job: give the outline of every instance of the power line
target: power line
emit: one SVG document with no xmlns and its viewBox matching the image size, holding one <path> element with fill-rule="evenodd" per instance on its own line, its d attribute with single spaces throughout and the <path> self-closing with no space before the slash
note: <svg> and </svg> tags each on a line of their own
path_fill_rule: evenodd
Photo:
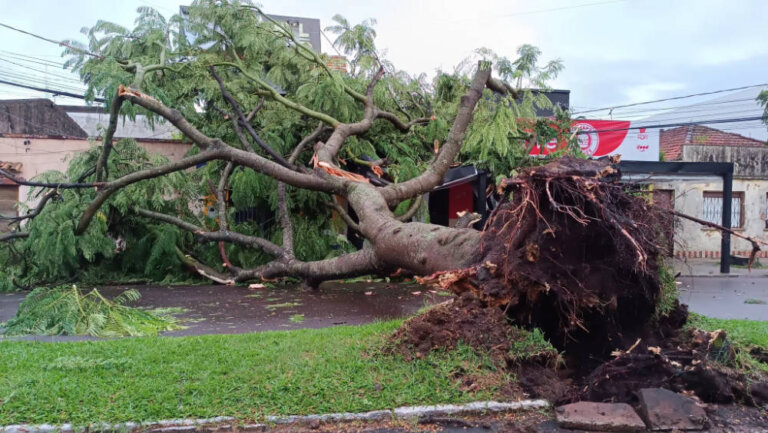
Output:
<svg viewBox="0 0 768 433">
<path fill-rule="evenodd" d="M 59 90 L 78 92 L 86 92 L 84 88 L 70 84 L 64 83 L 41 77 L 19 74 L 14 72 L 0 71 L 0 78 L 11 80 L 17 83 L 31 85 L 42 85 L 46 87 L 54 84 Z"/>
<path fill-rule="evenodd" d="M 58 90 L 38 87 L 17 83 L 0 79 L 0 84 L 5 84 L 11 86 L 43 92 L 52 94 L 53 96 L 58 95 L 70 97 L 80 99 L 86 100 L 87 98 L 83 95 L 73 93 L 65 91 Z M 93 101 L 102 103 L 106 102 L 105 98 L 94 97 Z"/>
<path fill-rule="evenodd" d="M 0 23 L 0 26 L 38 39 L 61 46 L 68 48 L 99 59 L 104 61 L 104 57 L 86 50 L 73 46 L 62 41 L 58 41 L 33 33 L 2 23 Z"/>
<path fill-rule="evenodd" d="M 337 55 L 342 56 L 343 56 L 326 34 L 321 28 L 320 31 L 322 35 L 330 45 L 337 54 Z"/>
<path fill-rule="evenodd" d="M 70 76 L 69 77 L 61 75 L 56 74 L 25 65 L 8 60 L 0 55 L 0 61 L 6 62 L 13 65 L 30 70 L 57 78 L 65 80 L 74 82 L 81 83 L 81 81 Z"/>
<path fill-rule="evenodd" d="M 13 52 L 5 50 L 0 50 L 0 53 L 15 59 L 21 61 L 40 64 L 46 66 L 50 66 L 63 67 L 65 63 L 58 62 L 18 53 Z"/>
<path fill-rule="evenodd" d="M 693 122 L 699 120 L 707 120 L 721 118 L 725 116 L 742 116 L 755 115 L 757 110 L 750 110 L 740 109 L 738 110 L 724 111 L 716 113 L 693 115 L 685 115 L 646 120 L 642 119 L 633 120 L 633 122 L 640 124 L 645 123 L 651 123 L 679 121 L 686 121 Z M 671 114 L 677 114 L 676 112 Z"/>
<path fill-rule="evenodd" d="M 647 114 L 651 114 L 662 111 L 672 111 L 676 114 L 680 113 L 697 112 L 706 111 L 710 109 L 706 107 L 718 105 L 731 104 L 750 101 L 754 101 L 757 108 L 757 101 L 753 98 L 741 98 L 724 101 L 710 102 L 705 102 L 694 104 L 671 106 L 656 108 L 651 108 L 622 111 L 617 115 L 626 115 L 641 116 Z"/>
<path fill-rule="evenodd" d="M 709 95 L 746 89 L 758 87 L 763 87 L 768 86 L 768 83 L 759 84 L 739 87 L 698 93 L 655 100 L 612 106 L 571 113 L 574 114 L 579 114 L 623 108 L 649 104 L 689 98 L 693 97 Z"/>
<path fill-rule="evenodd" d="M 655 129 L 688 126 L 729 123 L 759 120 L 764 120 L 767 118 L 763 116 L 755 116 L 753 117 L 748 117 L 728 119 L 719 119 L 705 120 L 694 122 L 685 122 L 649 125 L 643 125 L 633 126 L 626 128 L 616 128 L 597 130 L 588 130 L 590 131 L 581 130 L 576 132 L 577 135 L 595 133 L 610 132 L 627 131 L 635 129 Z"/>
</svg>

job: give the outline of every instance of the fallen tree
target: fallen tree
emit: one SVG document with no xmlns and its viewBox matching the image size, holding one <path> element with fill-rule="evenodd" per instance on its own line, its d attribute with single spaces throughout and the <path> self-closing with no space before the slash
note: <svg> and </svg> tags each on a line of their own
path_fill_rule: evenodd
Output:
<svg viewBox="0 0 768 433">
<path fill-rule="evenodd" d="M 41 231 L 51 238 L 66 239 L 87 258 L 110 255 L 109 233 L 129 218 L 154 222 L 164 247 L 150 254 L 157 262 L 176 260 L 207 279 L 224 284 L 295 276 L 314 289 L 321 281 L 365 274 L 388 274 L 401 269 L 420 276 L 480 305 L 474 311 L 495 307 L 520 326 L 540 328 L 559 349 L 577 342 L 586 355 L 604 357 L 616 348 L 626 348 L 648 330 L 662 295 L 660 282 L 661 228 L 671 224 L 671 216 L 624 190 L 613 162 L 563 158 L 542 166 L 528 168 L 497 185 L 502 201 L 483 232 L 410 221 L 422 203 L 421 196 L 437 187 L 456 160 L 482 159 L 510 165 L 531 146 L 547 142 L 557 133 L 550 120 L 523 127 L 517 117 L 532 110 L 537 99 L 522 88 L 524 77 L 535 85 L 558 71 L 557 63 L 535 71 L 536 49 L 524 47 L 515 63 L 485 52 L 470 74 L 441 74 L 432 92 L 425 91 L 420 80 L 398 79 L 396 71 L 378 57 L 365 36 L 354 48 L 356 73 L 349 77 L 330 70 L 323 57 L 295 39 L 293 32 L 247 4 L 225 4 L 203 1 L 194 3 L 189 16 L 166 21 L 148 7 L 134 32 L 103 23 L 91 30 L 89 47 L 73 45 L 66 50 L 87 84 L 110 99 L 110 121 L 101 143 L 75 172 L 34 181 L 13 179 L 47 192 L 35 212 L 25 217 L 29 231 L 3 237 L 37 250 Z M 134 148 L 129 156 L 111 143 L 120 113 L 172 123 L 195 148 L 188 156 L 174 162 L 151 160 Z M 295 233 L 311 215 L 321 228 L 331 209 L 367 241 L 362 249 L 310 259 L 298 249 L 304 239 Z M 261 190 L 264 205 L 274 211 L 277 229 L 265 235 L 256 226 L 237 222 L 232 202 L 258 195 L 248 188 Z M 202 221 L 188 202 L 207 193 L 214 196 L 218 215 L 215 221 Z M 372 180 L 344 168 L 347 160 L 367 165 L 377 176 Z M 206 257 L 193 253 L 200 243 L 214 245 Z M 258 252 L 259 260 L 239 254 L 243 249 Z M 190 45 L 187 32 L 196 32 L 199 41 Z M 55 214 L 55 224 L 38 224 Z M 511 173 L 511 166 L 499 165 L 501 173 Z M 191 185 L 200 187 L 192 193 L 182 191 Z M 63 191 L 58 201 L 50 191 Z M 183 243 L 181 232 L 194 242 Z"/>
<path fill-rule="evenodd" d="M 194 2 L 187 15 L 166 20 L 151 8 L 141 8 L 137 28 L 131 31 L 103 21 L 89 31 L 89 45 L 70 42 L 65 52 L 92 91 L 108 98 L 110 118 L 99 147 L 77 162 L 80 168 L 30 181 L 14 177 L 15 182 L 33 187 L 43 197 L 38 208 L 13 222 L 23 227 L 3 239 L 24 239 L 29 267 L 52 260 L 35 246 L 45 237 L 56 239 L 58 251 L 73 274 L 83 265 L 69 259 L 75 250 L 87 263 L 114 256 L 107 246 L 112 238 L 129 238 L 124 255 L 140 240 L 135 238 L 137 227 L 121 232 L 122 222 L 144 220 L 189 234 L 162 240 L 164 248 L 148 253 L 188 267 L 201 276 L 222 284 L 290 277 L 300 278 L 311 288 L 326 280 L 365 274 L 387 274 L 401 269 L 420 275 L 468 266 L 480 258 L 481 233 L 472 229 L 457 229 L 411 221 L 423 204 L 422 196 L 439 184 L 450 167 L 460 159 L 495 161 L 501 173 L 510 171 L 518 156 L 526 155 L 525 140 L 544 142 L 556 133 L 550 122 L 518 124 L 518 117 L 533 117 L 534 106 L 549 103 L 522 87 L 527 84 L 540 84 L 559 70 L 559 63 L 536 67 L 537 49 L 521 47 L 521 58 L 514 62 L 482 50 L 483 61 L 465 71 L 440 75 L 430 90 L 424 81 L 406 76 L 378 57 L 369 33 L 346 44 L 354 58 L 355 72 L 352 76 L 329 70 L 326 59 L 296 39 L 291 30 L 247 3 Z M 119 117 L 138 114 L 173 124 L 193 147 L 192 153 L 177 161 L 158 163 L 132 149 L 133 161 L 112 142 Z M 334 213 L 367 241 L 362 250 L 345 247 L 328 252 L 328 222 Z M 236 219 L 236 210 L 245 207 L 269 207 L 275 222 L 268 231 Z M 210 195 L 218 216 L 205 220 L 189 203 Z M 347 161 L 366 165 L 379 176 L 373 181 L 347 169 Z M 180 177 L 198 188 L 195 192 L 179 191 Z M 358 30 L 342 23 L 341 41 Z M 515 80 L 514 86 L 491 76 L 494 68 L 501 77 Z M 324 237 L 322 241 L 307 245 L 306 238 Z M 44 274 L 51 280 L 59 269 Z M 210 244 L 216 247 L 202 250 L 200 244 Z M 50 219 L 55 210 L 61 219 Z"/>
</svg>

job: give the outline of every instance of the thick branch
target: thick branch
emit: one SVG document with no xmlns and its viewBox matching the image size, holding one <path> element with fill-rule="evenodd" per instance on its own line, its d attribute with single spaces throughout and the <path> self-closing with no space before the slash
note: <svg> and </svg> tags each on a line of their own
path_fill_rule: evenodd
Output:
<svg viewBox="0 0 768 433">
<path fill-rule="evenodd" d="M 419 195 L 414 199 L 409 208 L 403 215 L 396 217 L 396 219 L 403 222 L 408 221 L 414 216 L 419 209 L 423 203 L 423 195 Z"/>
<path fill-rule="evenodd" d="M 317 280 L 322 281 L 383 272 L 390 268 L 377 257 L 372 249 L 364 249 L 353 253 L 330 259 L 311 262 L 289 261 L 275 261 L 254 269 L 244 270 L 236 274 L 235 280 L 239 282 L 258 278 L 265 279 L 270 279 L 288 276 Z"/>
<path fill-rule="evenodd" d="M 203 152 L 176 162 L 135 172 L 132 173 L 105 184 L 96 197 L 88 206 L 81 217 L 75 232 L 78 235 L 83 233 L 87 228 L 98 210 L 110 196 L 122 188 L 139 181 L 162 176 L 174 172 L 186 169 L 205 162 L 222 157 L 223 153 L 221 149 Z"/>
<path fill-rule="evenodd" d="M 227 205 L 226 188 L 227 188 L 229 179 L 234 167 L 233 162 L 228 162 L 223 170 L 216 192 L 219 210 L 219 225 L 220 231 L 228 231 Z"/>
<path fill-rule="evenodd" d="M 117 126 L 119 113 L 124 99 L 118 94 L 115 95 L 110 107 L 109 122 L 108 126 L 104 134 L 102 142 L 102 151 L 96 165 L 96 181 L 100 182 L 108 177 L 108 159 L 113 146 L 113 139 Z"/>
<path fill-rule="evenodd" d="M 124 94 L 126 99 L 151 111 L 167 119 L 183 133 L 190 138 L 202 149 L 215 148 L 220 154 L 216 158 L 229 160 L 251 168 L 256 171 L 285 182 L 290 185 L 302 188 L 331 192 L 335 189 L 320 177 L 294 171 L 284 167 L 279 164 L 257 155 L 228 146 L 219 139 L 215 139 L 207 136 L 201 132 L 186 120 L 181 113 L 176 110 L 167 107 L 152 98 L 137 92 Z"/>
<path fill-rule="evenodd" d="M 429 191 L 439 184 L 457 156 L 461 148 L 466 131 L 473 117 L 473 111 L 482 94 L 491 72 L 490 63 L 480 62 L 467 94 L 462 97 L 457 115 L 453 123 L 447 139 L 434 161 L 424 173 L 408 181 L 387 186 L 381 191 L 390 206 L 398 203 L 403 200 Z"/>
<path fill-rule="evenodd" d="M 383 68 L 380 68 L 368 85 L 366 91 L 365 100 L 364 115 L 362 120 L 358 122 L 349 124 L 341 124 L 336 127 L 333 133 L 326 143 L 317 152 L 318 160 L 331 164 L 346 140 L 349 136 L 362 134 L 368 131 L 371 127 L 376 116 L 377 111 L 373 101 L 373 91 L 377 82 L 380 80 L 384 72 Z"/>
<path fill-rule="evenodd" d="M 277 187 L 277 202 L 279 219 L 282 229 L 282 246 L 288 256 L 292 257 L 294 256 L 293 237 L 293 230 L 287 201 L 286 186 L 284 182 L 278 182 Z"/>
<path fill-rule="evenodd" d="M 425 124 L 430 121 L 430 117 L 425 117 L 414 119 L 406 123 L 401 120 L 394 114 L 390 112 L 384 111 L 377 111 L 377 118 L 381 118 L 389 121 L 397 128 L 402 132 L 406 132 L 413 126 L 417 124 Z"/>
<path fill-rule="evenodd" d="M 496 79 L 490 76 L 487 81 L 487 87 L 491 90 L 495 92 L 499 93 L 503 95 L 508 94 L 517 99 L 520 95 L 519 91 L 507 83 L 501 80 Z"/>
<path fill-rule="evenodd" d="M 306 146 L 317 139 L 326 129 L 321 121 L 315 130 L 309 135 L 302 139 L 294 149 L 289 157 L 288 162 L 294 164 L 303 150 L 304 150 Z"/>
<path fill-rule="evenodd" d="M 661 207 L 657 207 L 674 215 L 692 221 L 705 226 L 717 229 L 721 231 L 726 232 L 736 237 L 746 240 L 751 243 L 753 249 L 750 257 L 749 264 L 751 265 L 757 252 L 761 250 L 760 245 L 768 246 L 768 242 L 762 240 L 754 237 L 748 236 L 726 227 L 695 217 L 676 211 Z"/>
<path fill-rule="evenodd" d="M 230 115 L 226 112 L 212 103 L 211 107 L 217 111 L 222 117 L 226 119 L 230 119 L 233 125 L 233 128 L 238 139 L 242 146 L 242 149 L 255 154 L 254 146 L 248 141 L 243 132 L 240 126 L 240 123 L 236 117 Z"/>
<path fill-rule="evenodd" d="M 345 209 L 334 200 L 332 199 L 331 201 L 323 203 L 327 206 L 335 210 L 339 214 L 342 219 L 347 225 L 348 227 L 354 230 L 359 232 L 360 228 L 358 224 L 354 221 Z"/>
<path fill-rule="evenodd" d="M 172 224 L 182 229 L 193 233 L 197 239 L 209 242 L 230 242 L 252 248 L 260 249 L 266 253 L 278 257 L 283 256 L 285 250 L 265 239 L 229 231 L 221 231 L 209 232 L 200 227 L 173 216 L 144 209 L 139 208 L 135 210 L 139 215 L 159 221 Z"/>
<path fill-rule="evenodd" d="M 192 269 L 200 275 L 215 282 L 226 285 L 233 285 L 237 282 L 229 275 L 224 274 L 200 262 L 189 255 L 184 254 L 179 248 L 176 248 L 176 252 L 177 256 L 184 264 Z"/>
</svg>

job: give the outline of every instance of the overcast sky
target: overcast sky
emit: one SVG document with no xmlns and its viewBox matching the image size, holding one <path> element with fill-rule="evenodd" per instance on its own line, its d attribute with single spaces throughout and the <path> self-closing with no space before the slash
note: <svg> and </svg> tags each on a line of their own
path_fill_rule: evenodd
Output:
<svg viewBox="0 0 768 433">
<path fill-rule="evenodd" d="M 261 0 L 266 13 L 320 18 L 322 27 L 329 25 L 334 14 L 340 13 L 354 23 L 372 17 L 377 19 L 378 46 L 397 67 L 412 73 L 425 72 L 431 75 L 437 68 L 450 69 L 478 47 L 487 47 L 512 58 L 518 46 L 525 43 L 536 45 L 543 51 L 543 61 L 560 57 L 566 68 L 552 86 L 571 90 L 571 106 L 579 110 L 768 82 L 768 33 L 764 28 L 768 7 L 767 0 L 494 0 L 490 1 L 428 0 L 347 1 L 341 0 Z M 93 25 L 97 19 L 105 19 L 129 26 L 133 24 L 136 6 L 149 5 L 168 15 L 178 11 L 179 0 L 38 0 L 34 1 L 0 0 L 0 22 L 56 39 L 77 38 L 81 27 Z M 14 58 L 8 52 L 59 61 L 60 47 L 0 27 L 0 79 L 17 76 L 25 71 L 35 76 L 35 72 L 7 63 Z M 0 85 L 0 99 L 30 97 L 38 94 Z M 66 84 L 78 87 L 76 83 L 49 74 L 50 85 Z M 52 66 L 46 70 L 62 76 L 67 73 Z M 323 39 L 323 51 L 332 52 L 330 44 Z M 57 99 L 63 103 L 76 103 L 70 99 Z"/>
</svg>

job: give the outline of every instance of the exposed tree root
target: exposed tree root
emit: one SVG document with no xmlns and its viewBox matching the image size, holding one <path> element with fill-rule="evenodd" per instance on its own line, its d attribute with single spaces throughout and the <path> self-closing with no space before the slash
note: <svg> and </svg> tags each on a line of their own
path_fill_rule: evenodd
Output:
<svg viewBox="0 0 768 433">
<path fill-rule="evenodd" d="M 668 214 L 657 211 L 643 199 L 626 193 L 618 182 L 619 172 L 607 161 L 591 161 L 572 158 L 564 158 L 545 166 L 529 169 L 517 177 L 503 181 L 498 190 L 505 198 L 487 224 L 481 247 L 483 260 L 476 266 L 460 270 L 437 273 L 421 281 L 435 284 L 459 294 L 470 291 L 490 305 L 502 306 L 510 319 L 521 326 L 541 328 L 556 347 L 566 350 L 578 345 L 578 351 L 590 356 L 604 356 L 635 341 L 637 335 L 644 332 L 653 316 L 660 296 L 659 265 L 657 258 L 662 251 L 659 235 L 661 227 L 672 222 Z"/>
<path fill-rule="evenodd" d="M 528 169 L 515 178 L 504 180 L 498 188 L 504 199 L 490 219 L 483 233 L 479 263 L 468 268 L 438 272 L 419 280 L 423 283 L 438 286 L 459 295 L 455 304 L 408 321 L 398 335 L 419 353 L 430 348 L 455 345 L 457 339 L 484 350 L 507 349 L 514 336 L 508 322 L 524 328 L 540 328 L 554 346 L 565 353 L 566 373 L 574 380 L 573 387 L 554 372 L 531 363 L 514 366 L 522 386 L 530 393 L 562 401 L 586 399 L 601 401 L 632 401 L 640 388 L 659 386 L 694 394 L 707 402 L 759 404 L 763 387 L 752 392 L 745 375 L 724 366 L 734 362 L 733 351 L 723 344 L 724 333 L 685 333 L 681 330 L 687 319 L 687 310 L 679 304 L 663 318 L 657 314 L 662 292 L 659 258 L 664 252 L 663 228 L 673 224 L 673 215 L 649 204 L 643 197 L 630 194 L 618 182 L 620 174 L 611 162 L 563 158 L 545 166 Z"/>
</svg>

